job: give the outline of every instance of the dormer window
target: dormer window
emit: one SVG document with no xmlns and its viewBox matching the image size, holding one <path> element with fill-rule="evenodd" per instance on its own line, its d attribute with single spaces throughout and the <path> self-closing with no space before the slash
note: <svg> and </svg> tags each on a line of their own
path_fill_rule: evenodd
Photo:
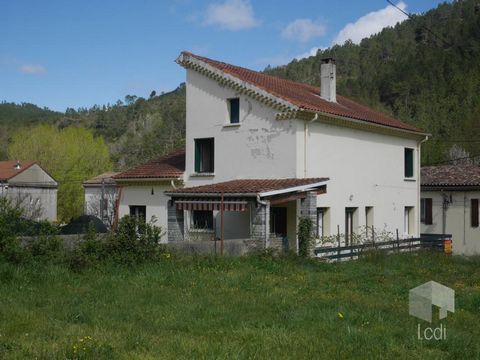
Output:
<svg viewBox="0 0 480 360">
<path fill-rule="evenodd" d="M 239 124 L 240 118 L 240 109 L 239 98 L 230 98 L 232 99 L 228 99 L 229 121 L 230 124 Z"/>
</svg>

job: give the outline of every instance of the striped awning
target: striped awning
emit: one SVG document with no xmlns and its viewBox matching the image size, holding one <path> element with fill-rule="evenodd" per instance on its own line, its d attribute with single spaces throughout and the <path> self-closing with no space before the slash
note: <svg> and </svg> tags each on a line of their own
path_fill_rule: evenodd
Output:
<svg viewBox="0 0 480 360">
<path fill-rule="evenodd" d="M 204 199 L 184 199 L 180 200 L 175 200 L 177 210 L 212 210 L 221 211 L 221 200 L 214 199 L 210 200 Z M 233 211 L 242 212 L 247 210 L 248 201 L 244 200 L 237 199 L 235 200 L 229 199 L 223 201 L 224 211 Z"/>
</svg>

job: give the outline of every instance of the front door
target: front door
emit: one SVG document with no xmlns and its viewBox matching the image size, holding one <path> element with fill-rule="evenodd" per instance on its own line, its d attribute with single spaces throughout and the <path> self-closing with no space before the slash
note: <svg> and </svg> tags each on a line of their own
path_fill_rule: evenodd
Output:
<svg viewBox="0 0 480 360">
<path fill-rule="evenodd" d="M 270 232 L 280 237 L 285 238 L 287 235 L 287 207 L 271 207 L 270 210 Z"/>
</svg>

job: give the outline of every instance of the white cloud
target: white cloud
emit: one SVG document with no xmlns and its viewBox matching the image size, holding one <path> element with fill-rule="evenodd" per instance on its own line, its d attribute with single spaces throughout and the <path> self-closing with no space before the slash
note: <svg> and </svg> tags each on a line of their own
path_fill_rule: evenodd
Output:
<svg viewBox="0 0 480 360">
<path fill-rule="evenodd" d="M 325 47 L 312 47 L 310 50 L 304 53 L 298 55 L 294 57 L 295 59 L 300 60 L 304 58 L 308 58 L 309 57 L 314 56 L 317 54 L 318 50 L 324 50 L 327 48 Z"/>
<path fill-rule="evenodd" d="M 346 40 L 350 39 L 353 43 L 358 44 L 363 39 L 379 32 L 385 27 L 392 26 L 407 19 L 407 16 L 391 5 L 388 6 L 380 10 L 369 13 L 359 18 L 356 22 L 347 24 L 336 36 L 333 41 L 333 44 L 337 44 L 342 45 Z M 396 5 L 401 9 L 405 11 L 408 6 L 402 1 Z"/>
<path fill-rule="evenodd" d="M 24 64 L 19 67 L 19 71 L 22 73 L 30 75 L 39 75 L 44 74 L 48 71 L 47 70 L 44 66 L 35 64 Z"/>
<path fill-rule="evenodd" d="M 258 25 L 259 21 L 255 18 L 253 8 L 248 0 L 227 0 L 222 3 L 214 3 L 209 5 L 207 9 L 203 23 L 205 25 L 214 25 L 225 29 L 234 31 L 252 28 Z"/>
<path fill-rule="evenodd" d="M 298 41 L 302 42 L 306 42 L 314 38 L 320 37 L 326 34 L 326 26 L 320 21 L 313 21 L 310 19 L 296 19 L 287 25 L 282 31 L 282 35 L 285 39 Z"/>
</svg>

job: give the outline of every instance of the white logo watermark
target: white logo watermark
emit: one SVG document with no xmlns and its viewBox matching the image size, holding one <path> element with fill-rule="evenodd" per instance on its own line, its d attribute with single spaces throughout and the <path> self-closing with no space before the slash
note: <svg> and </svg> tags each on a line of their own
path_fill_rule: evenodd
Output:
<svg viewBox="0 0 480 360">
<path fill-rule="evenodd" d="M 454 290 L 434 281 L 429 281 L 409 291 L 409 314 L 430 323 L 432 322 L 432 309 L 433 305 L 439 307 L 439 319 L 441 320 L 447 317 L 448 312 L 454 313 L 455 309 L 455 294 Z M 438 328 L 427 327 L 423 328 L 419 322 L 417 329 L 417 335 L 419 340 L 446 340 L 447 336 L 447 330 L 446 325 L 442 323 Z"/>
</svg>

